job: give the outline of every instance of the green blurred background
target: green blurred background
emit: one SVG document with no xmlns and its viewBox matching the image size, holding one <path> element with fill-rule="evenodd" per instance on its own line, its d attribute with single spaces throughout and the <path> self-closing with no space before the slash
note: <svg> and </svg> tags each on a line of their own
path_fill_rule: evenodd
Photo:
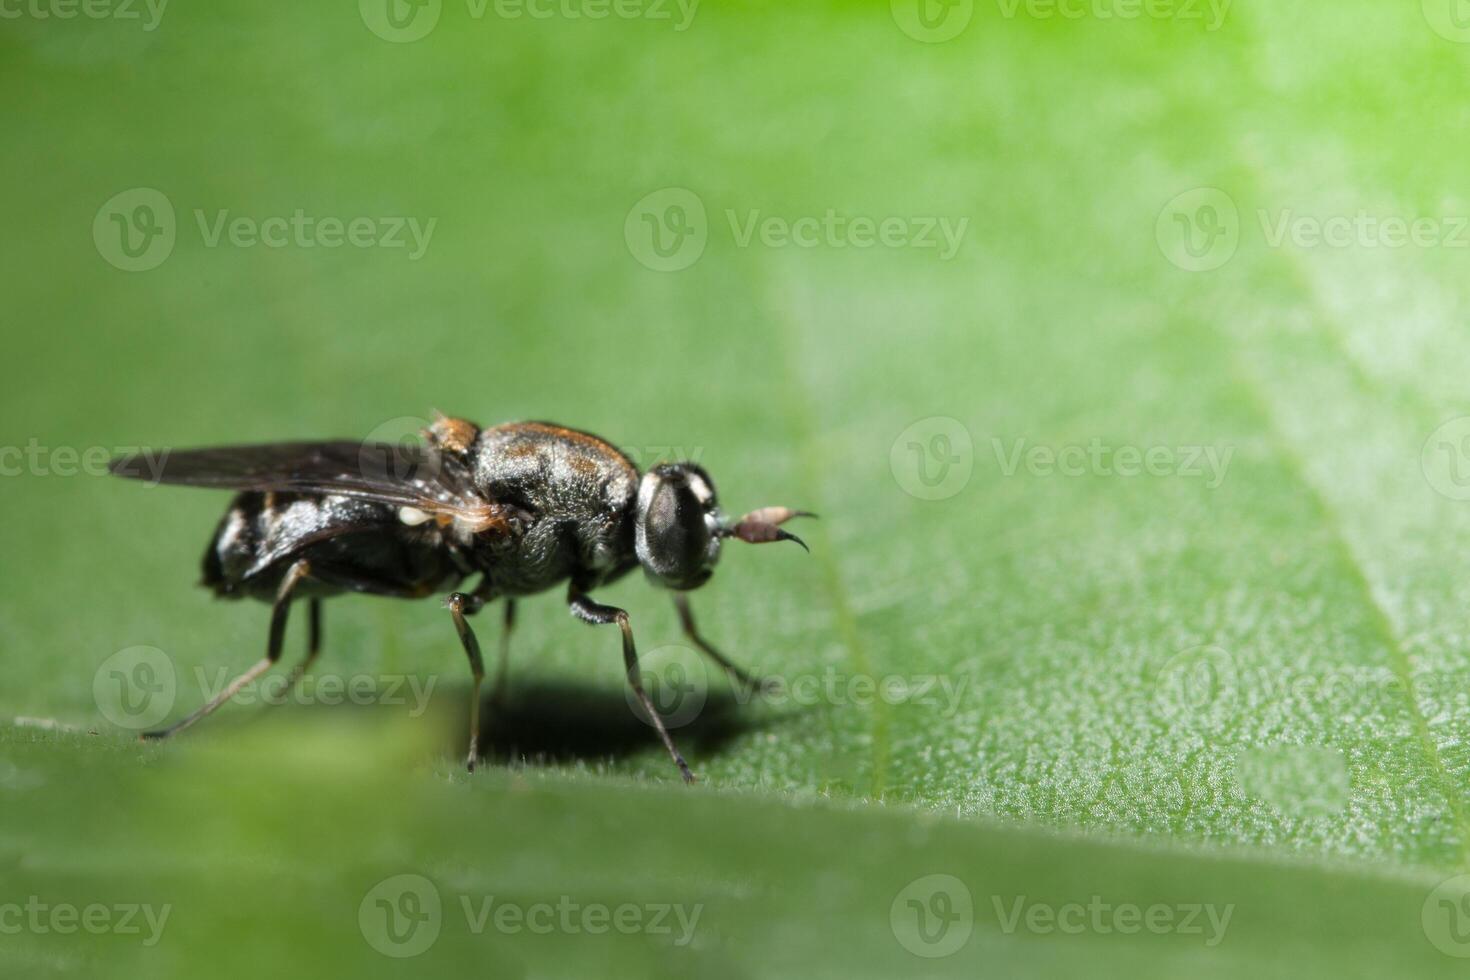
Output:
<svg viewBox="0 0 1470 980">
<path fill-rule="evenodd" d="M 779 4 L 658 0 L 382 0 L 295 7 L 27 0 L 0 8 L 5 381 L 0 387 L 0 968 L 7 976 L 366 975 L 702 975 L 1307 976 L 1452 975 L 1470 949 L 1470 699 L 1461 557 L 1470 548 L 1467 284 L 1465 87 L 1470 19 L 1459 0 L 1331 5 L 1103 0 Z M 784 503 L 823 514 L 803 531 L 813 550 L 731 548 L 695 604 L 706 633 L 735 658 L 812 695 L 745 704 L 686 651 L 670 603 L 634 575 L 598 597 L 626 607 L 665 696 L 693 677 L 700 699 L 675 734 L 702 781 L 689 791 L 625 701 L 616 635 L 572 622 L 556 593 L 522 604 L 508 691 L 481 773 L 460 771 L 468 670 L 439 605 L 350 598 L 328 604 L 322 677 L 432 684 L 431 706 L 233 705 L 174 745 L 142 748 L 100 695 L 121 650 L 156 649 L 177 682 L 170 718 L 263 650 L 267 610 L 194 589 L 198 558 L 225 498 L 79 473 L 105 450 L 407 433 L 436 409 L 482 422 L 545 417 L 603 434 L 641 460 L 693 456 L 713 473 L 729 510 Z M 480 928 L 465 910 L 489 895 L 522 909 L 560 902 L 700 907 L 694 934 Z M 1219 942 L 1191 931 L 1006 924 L 1015 900 L 1053 910 L 1096 899 L 1114 906 L 1232 909 Z M 6 923 L 30 900 L 172 909 L 158 940 Z M 398 875 L 440 898 L 423 950 L 382 938 L 380 909 L 410 913 Z M 1073 475 L 1014 452 L 1096 446 L 1105 453 Z M 1117 450 L 1171 453 L 1157 474 L 1121 475 Z M 499 643 L 493 608 L 475 622 L 488 651 Z"/>
</svg>

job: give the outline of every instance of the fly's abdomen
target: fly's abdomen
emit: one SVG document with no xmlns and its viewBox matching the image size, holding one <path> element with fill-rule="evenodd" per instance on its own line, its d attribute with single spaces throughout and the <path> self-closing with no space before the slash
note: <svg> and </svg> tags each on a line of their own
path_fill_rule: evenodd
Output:
<svg viewBox="0 0 1470 980">
<path fill-rule="evenodd" d="M 260 515 L 264 508 L 265 494 L 249 492 L 236 495 L 217 526 L 203 557 L 201 584 L 222 596 L 237 595 L 249 568 L 255 563 L 261 539 Z"/>
<path fill-rule="evenodd" d="M 298 559 L 306 559 L 311 569 L 300 590 L 302 595 L 329 595 L 348 590 L 406 598 L 425 595 L 449 581 L 458 581 L 466 571 L 455 562 L 455 549 L 447 547 L 437 526 L 406 526 L 392 506 L 352 498 L 259 492 L 237 494 L 217 528 L 203 559 L 202 584 L 221 596 L 271 599 L 286 569 Z"/>
</svg>

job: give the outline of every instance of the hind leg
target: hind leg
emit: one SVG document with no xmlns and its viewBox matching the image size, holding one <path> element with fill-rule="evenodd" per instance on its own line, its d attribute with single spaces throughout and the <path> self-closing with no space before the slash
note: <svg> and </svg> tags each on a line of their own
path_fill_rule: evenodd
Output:
<svg viewBox="0 0 1470 980">
<path fill-rule="evenodd" d="M 141 734 L 143 740 L 161 740 L 181 732 L 215 711 L 246 686 L 268 670 L 279 660 L 293 591 L 308 574 L 309 566 L 305 559 L 298 559 L 287 571 L 280 584 L 272 608 L 267 651 L 265 656 L 236 678 L 221 692 L 194 712 L 168 728 Z"/>
</svg>

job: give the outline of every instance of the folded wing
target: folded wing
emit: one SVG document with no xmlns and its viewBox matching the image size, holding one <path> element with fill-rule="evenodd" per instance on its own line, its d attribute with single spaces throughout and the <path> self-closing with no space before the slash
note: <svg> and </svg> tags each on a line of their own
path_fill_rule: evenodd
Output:
<svg viewBox="0 0 1470 980">
<path fill-rule="evenodd" d="M 115 475 L 172 484 L 242 491 L 266 491 L 351 497 L 415 510 L 429 516 L 463 522 L 475 533 L 493 530 L 507 523 L 512 512 L 475 490 L 466 468 L 459 461 L 431 446 L 334 440 L 169 451 L 163 455 L 161 473 L 152 473 L 141 454 L 113 459 L 109 469 Z"/>
</svg>

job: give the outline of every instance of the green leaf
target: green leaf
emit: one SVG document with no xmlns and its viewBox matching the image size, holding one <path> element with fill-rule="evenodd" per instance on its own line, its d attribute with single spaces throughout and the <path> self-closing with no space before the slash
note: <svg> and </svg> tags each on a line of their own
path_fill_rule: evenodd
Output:
<svg viewBox="0 0 1470 980">
<path fill-rule="evenodd" d="M 1251 6 L 1107 5 L 982 4 L 948 41 L 907 6 L 709 4 L 600 7 L 582 0 L 541 19 L 516 4 L 444 5 L 426 36 L 409 41 L 371 4 L 340 9 L 164 8 L 162 19 L 20 16 L 5 28 L 5 276 L 10 376 L 0 392 L 6 518 L 0 521 L 0 971 L 19 976 L 498 974 L 896 975 L 1449 975 L 1470 950 L 1470 686 L 1458 569 L 1470 543 L 1464 335 L 1463 45 L 1447 6 L 1352 3 L 1325 13 Z M 667 601 L 635 574 L 597 595 L 629 610 L 652 687 L 702 782 L 689 791 L 627 699 L 616 631 L 587 629 L 553 592 L 523 603 L 481 772 L 461 772 L 470 679 L 446 612 L 435 604 L 339 599 L 326 606 L 326 653 L 299 696 L 257 686 L 174 744 L 137 746 L 138 711 L 177 719 L 261 656 L 265 606 L 212 601 L 191 583 L 223 496 L 104 479 L 100 460 L 129 448 L 408 433 L 435 408 L 481 421 L 547 417 L 606 435 L 643 463 L 681 455 L 708 467 L 730 512 L 779 503 L 821 513 L 798 531 L 812 548 L 728 546 L 716 578 L 693 597 L 701 628 L 732 660 L 783 682 L 779 695 L 747 698 L 690 648 Z M 492 657 L 500 618 L 491 608 L 474 623 Z M 95 904 L 99 934 L 64 926 Z"/>
</svg>

